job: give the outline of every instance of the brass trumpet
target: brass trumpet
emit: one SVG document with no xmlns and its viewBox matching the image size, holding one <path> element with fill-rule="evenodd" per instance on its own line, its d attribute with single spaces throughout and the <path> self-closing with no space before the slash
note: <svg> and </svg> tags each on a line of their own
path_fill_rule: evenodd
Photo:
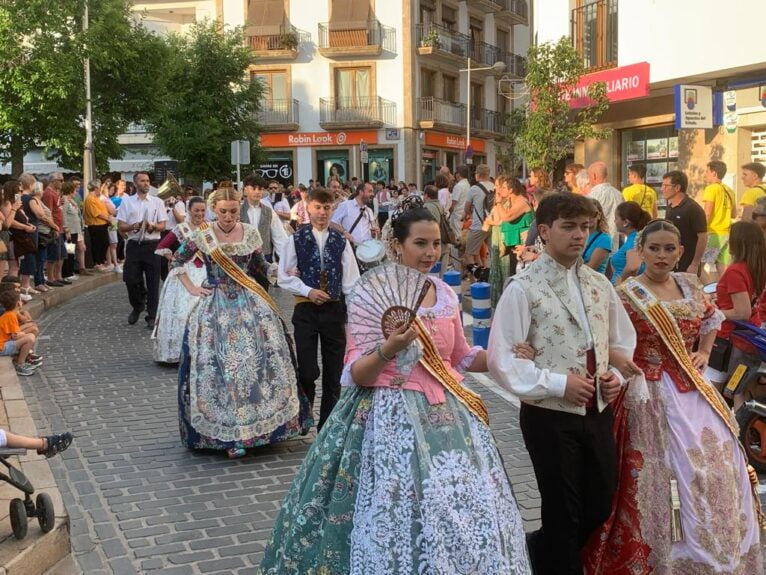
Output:
<svg viewBox="0 0 766 575">
<path fill-rule="evenodd" d="M 164 183 L 159 187 L 157 197 L 164 200 L 174 197 L 178 197 L 183 195 L 182 189 L 175 177 L 170 173 Z"/>
</svg>

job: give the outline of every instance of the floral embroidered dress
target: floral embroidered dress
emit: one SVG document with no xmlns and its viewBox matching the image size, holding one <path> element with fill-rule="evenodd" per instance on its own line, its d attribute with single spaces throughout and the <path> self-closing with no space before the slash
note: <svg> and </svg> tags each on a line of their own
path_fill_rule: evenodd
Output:
<svg viewBox="0 0 766 575">
<path fill-rule="evenodd" d="M 169 363 L 179 363 L 184 333 L 189 315 L 198 298 L 189 294 L 179 279 L 180 273 L 185 272 L 194 285 L 200 286 L 207 276 L 207 271 L 201 254 L 189 261 L 184 266 L 173 269 L 169 274 L 162 287 L 153 336 L 153 361 Z M 187 224 L 180 224 L 162 239 L 155 253 L 162 256 L 174 253 L 193 231 Z"/>
<path fill-rule="evenodd" d="M 626 292 L 632 287 L 646 290 L 636 279 L 625 283 L 620 295 L 637 331 L 638 342 L 633 361 L 644 371 L 644 376 L 633 379 L 615 405 L 615 432 L 619 457 L 618 486 L 610 519 L 591 538 L 583 554 L 587 574 L 619 575 L 656 574 L 710 575 L 717 574 L 757 575 L 763 573 L 757 510 L 752 493 L 746 462 L 736 436 L 730 430 L 731 414 L 725 411 L 726 421 L 703 395 L 644 314 Z M 724 316 L 705 300 L 696 276 L 678 273 L 673 275 L 684 295 L 683 299 L 660 304 L 673 316 L 689 353 L 698 336 L 717 330 Z M 681 540 L 671 541 L 671 478 L 676 480 L 680 498 Z M 703 380 L 711 392 L 717 393 L 707 381 Z"/>
<path fill-rule="evenodd" d="M 203 285 L 212 289 L 212 295 L 201 298 L 190 314 L 184 339 L 179 372 L 178 398 L 181 439 L 189 449 L 239 449 L 274 443 L 307 433 L 312 424 L 307 401 L 298 388 L 292 343 L 283 321 L 264 299 L 235 282 L 210 256 L 211 249 L 198 229 L 177 250 L 170 269 L 176 269 L 187 264 L 199 251 L 204 260 L 207 277 Z M 259 250 L 261 239 L 256 228 L 243 223 L 244 235 L 242 242 L 218 244 L 220 248 L 233 262 L 252 276 L 263 275 L 266 264 Z"/>
<path fill-rule="evenodd" d="M 342 382 L 345 387 L 342 396 L 308 453 L 284 501 L 259 571 L 265 575 L 500 575 L 531 573 L 520 514 L 502 461 L 488 427 L 449 393 L 419 365 L 399 355 L 396 362 L 391 361 L 373 386 L 355 385 L 349 368 L 362 354 L 350 337 Z M 469 348 L 463 334 L 458 301 L 450 287 L 432 277 L 438 293 L 435 306 L 418 310 L 445 362 L 461 371 L 472 363 L 480 348 Z"/>
</svg>

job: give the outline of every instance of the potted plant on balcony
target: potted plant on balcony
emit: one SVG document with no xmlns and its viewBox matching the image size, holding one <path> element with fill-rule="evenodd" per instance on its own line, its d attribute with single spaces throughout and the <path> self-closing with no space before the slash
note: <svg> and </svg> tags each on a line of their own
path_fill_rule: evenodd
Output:
<svg viewBox="0 0 766 575">
<path fill-rule="evenodd" d="M 280 49 L 291 50 L 297 50 L 299 43 L 299 39 L 297 34 L 293 31 L 289 31 L 282 34 L 279 38 L 278 42 Z"/>
<path fill-rule="evenodd" d="M 429 47 L 438 48 L 440 44 L 440 38 L 437 30 L 433 29 L 426 34 L 421 38 L 420 43 L 420 47 Z"/>
</svg>

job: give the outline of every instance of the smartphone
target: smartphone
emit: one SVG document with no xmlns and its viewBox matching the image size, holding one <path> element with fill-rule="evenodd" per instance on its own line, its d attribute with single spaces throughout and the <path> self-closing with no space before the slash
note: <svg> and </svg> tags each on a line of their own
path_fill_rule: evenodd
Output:
<svg viewBox="0 0 766 575">
<path fill-rule="evenodd" d="M 21 194 L 17 194 L 19 193 L 15 194 L 15 202 L 18 202 L 20 200 L 21 196 Z"/>
</svg>

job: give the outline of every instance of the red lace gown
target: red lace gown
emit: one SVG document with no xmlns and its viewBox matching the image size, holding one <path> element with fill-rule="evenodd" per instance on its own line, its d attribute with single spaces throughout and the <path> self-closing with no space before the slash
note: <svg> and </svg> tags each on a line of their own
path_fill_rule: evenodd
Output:
<svg viewBox="0 0 766 575">
<path fill-rule="evenodd" d="M 745 460 L 736 438 L 724 420 L 711 406 L 683 371 L 656 331 L 625 294 L 620 294 L 636 329 L 638 342 L 633 361 L 643 369 L 645 376 L 631 381 L 615 404 L 615 431 L 619 466 L 618 485 L 610 518 L 590 539 L 583 552 L 585 573 L 604 575 L 677 574 L 691 575 L 724 574 L 755 575 L 763 573 L 758 520 Z M 677 273 L 675 277 L 684 294 L 684 299 L 662 303 L 675 319 L 690 352 L 699 334 L 718 329 L 723 315 L 706 301 L 695 277 Z M 676 479 L 681 501 L 682 541 L 671 542 L 670 479 Z"/>
</svg>

